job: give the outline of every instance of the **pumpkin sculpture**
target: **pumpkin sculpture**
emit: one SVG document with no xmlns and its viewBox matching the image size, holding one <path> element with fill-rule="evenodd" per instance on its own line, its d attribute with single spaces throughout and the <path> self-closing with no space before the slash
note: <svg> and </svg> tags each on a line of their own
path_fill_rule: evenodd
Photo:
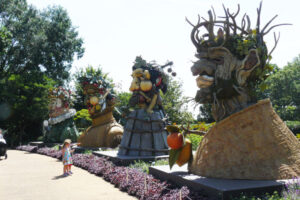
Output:
<svg viewBox="0 0 300 200">
<path fill-rule="evenodd" d="M 70 94 L 71 96 L 71 91 L 67 90 L 60 86 L 61 87 L 49 89 L 49 97 L 50 101 L 49 106 L 49 116 L 50 118 L 46 121 L 44 121 L 44 142 L 49 143 L 62 143 L 65 139 L 69 138 L 73 141 L 76 141 L 79 134 L 73 120 L 73 116 L 77 113 L 75 109 L 70 109 L 71 99 Z"/>
<path fill-rule="evenodd" d="M 196 154 L 189 164 L 189 172 L 197 175 L 216 178 L 264 180 L 289 179 L 300 176 L 300 143 L 273 109 L 269 100 L 257 101 L 255 94 L 257 87 L 267 76 L 272 69 L 268 64 L 268 59 L 276 46 L 279 38 L 275 36 L 275 47 L 269 52 L 263 39 L 266 34 L 277 25 L 268 27 L 275 17 L 262 28 L 260 26 L 261 4 L 258 10 L 258 17 L 255 30 L 250 28 L 250 18 L 245 14 L 243 18 L 241 27 L 237 25 L 236 18 L 239 12 L 239 7 L 237 13 L 232 13 L 224 7 L 225 17 L 220 19 L 216 18 L 213 10 L 208 12 L 209 19 L 201 22 L 200 17 L 196 26 L 189 22 L 193 27 L 191 34 L 191 40 L 198 50 L 196 55 L 198 59 L 191 68 L 193 75 L 198 76 L 196 80 L 199 90 L 195 98 L 197 102 L 212 104 L 212 114 L 217 122 L 204 136 L 198 147 Z M 204 28 L 208 31 L 199 38 L 200 28 Z M 219 29 L 216 36 L 214 32 L 215 26 Z"/>
<path fill-rule="evenodd" d="M 140 57 L 137 57 L 133 68 L 132 77 L 133 79 L 129 90 L 133 93 L 129 102 L 129 106 L 134 110 L 128 115 L 123 137 L 120 145 L 118 155 L 139 156 L 155 156 L 168 154 L 167 136 L 168 134 L 165 130 L 166 120 L 164 111 L 162 105 L 162 100 L 160 94 L 161 90 L 164 94 L 167 90 L 167 82 L 168 76 L 164 73 L 163 68 L 172 65 L 172 61 L 163 66 L 159 66 L 155 64 L 148 63 Z"/>
<path fill-rule="evenodd" d="M 123 132 L 123 127 L 119 124 L 118 124 L 113 116 L 113 112 L 115 103 L 115 99 L 112 88 L 108 88 L 111 86 L 101 77 L 81 77 L 82 87 L 83 91 L 85 95 L 85 102 L 88 108 L 90 115 L 92 119 L 92 126 L 87 129 L 79 138 L 78 141 L 82 147 L 107 147 L 114 148 L 118 146 L 121 140 Z"/>
</svg>

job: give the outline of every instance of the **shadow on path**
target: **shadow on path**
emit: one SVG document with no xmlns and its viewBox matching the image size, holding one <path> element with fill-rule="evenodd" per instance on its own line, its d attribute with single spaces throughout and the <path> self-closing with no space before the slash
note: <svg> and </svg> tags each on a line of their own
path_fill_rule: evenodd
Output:
<svg viewBox="0 0 300 200">
<path fill-rule="evenodd" d="M 64 176 L 63 174 L 61 175 L 59 175 L 52 178 L 52 180 L 57 180 L 62 178 L 66 178 L 68 176 Z"/>
</svg>

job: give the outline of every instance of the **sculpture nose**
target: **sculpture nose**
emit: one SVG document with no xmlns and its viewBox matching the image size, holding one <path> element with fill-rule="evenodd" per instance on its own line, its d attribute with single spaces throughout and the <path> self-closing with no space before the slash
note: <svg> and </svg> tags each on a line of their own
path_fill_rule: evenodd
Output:
<svg viewBox="0 0 300 200">
<path fill-rule="evenodd" d="M 216 69 L 216 65 L 213 63 L 205 59 L 201 59 L 201 60 L 196 61 L 191 68 L 191 69 L 193 76 L 201 75 L 202 74 L 213 75 Z"/>
</svg>

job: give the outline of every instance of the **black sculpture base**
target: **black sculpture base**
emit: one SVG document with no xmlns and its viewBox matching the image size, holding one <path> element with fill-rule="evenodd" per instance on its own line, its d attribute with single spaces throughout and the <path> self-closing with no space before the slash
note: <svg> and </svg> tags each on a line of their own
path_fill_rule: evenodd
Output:
<svg viewBox="0 0 300 200">
<path fill-rule="evenodd" d="M 28 143 L 30 144 L 28 145 L 33 146 L 37 146 L 38 148 L 45 147 L 46 146 L 44 142 L 42 141 L 33 141 Z"/>
<path fill-rule="evenodd" d="M 136 161 L 141 160 L 147 162 L 151 162 L 157 160 L 164 159 L 168 159 L 169 156 L 168 155 L 154 156 L 130 156 L 118 155 L 118 152 L 116 151 L 94 151 L 93 154 L 97 156 L 106 157 L 115 164 L 118 165 L 127 166 L 134 163 Z"/>
<path fill-rule="evenodd" d="M 218 179 L 202 177 L 188 173 L 187 164 L 181 167 L 173 166 L 171 171 L 168 165 L 161 166 L 157 166 L 149 167 L 149 173 L 159 179 L 165 181 L 169 181 L 180 186 L 186 186 L 194 190 L 194 191 L 198 191 L 210 197 L 225 200 L 229 200 L 235 197 L 239 198 L 243 195 L 250 196 L 258 196 L 263 195 L 267 193 L 272 194 L 276 191 L 279 193 L 283 190 L 285 183 L 295 181 L 293 180 L 278 180 L 274 181 L 264 180 L 260 181 L 252 180 L 240 180 Z"/>
</svg>

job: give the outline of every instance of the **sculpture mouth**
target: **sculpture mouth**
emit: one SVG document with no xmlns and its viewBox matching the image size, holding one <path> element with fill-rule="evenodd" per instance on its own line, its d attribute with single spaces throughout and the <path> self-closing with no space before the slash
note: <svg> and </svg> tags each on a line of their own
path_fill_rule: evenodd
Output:
<svg viewBox="0 0 300 200">
<path fill-rule="evenodd" d="M 204 74 L 205 75 L 199 75 L 196 79 L 196 81 L 198 88 L 202 89 L 203 88 L 208 88 L 213 85 L 214 81 L 214 77 Z"/>
<path fill-rule="evenodd" d="M 214 75 L 214 71 L 213 71 L 210 73 L 207 72 L 207 70 L 203 70 L 202 72 L 196 71 L 197 72 L 193 74 L 198 77 L 196 79 L 197 86 L 199 89 L 197 92 L 196 96 L 195 98 L 196 102 L 205 104 L 206 103 L 210 103 L 212 100 L 212 87 L 215 81 Z"/>
</svg>

